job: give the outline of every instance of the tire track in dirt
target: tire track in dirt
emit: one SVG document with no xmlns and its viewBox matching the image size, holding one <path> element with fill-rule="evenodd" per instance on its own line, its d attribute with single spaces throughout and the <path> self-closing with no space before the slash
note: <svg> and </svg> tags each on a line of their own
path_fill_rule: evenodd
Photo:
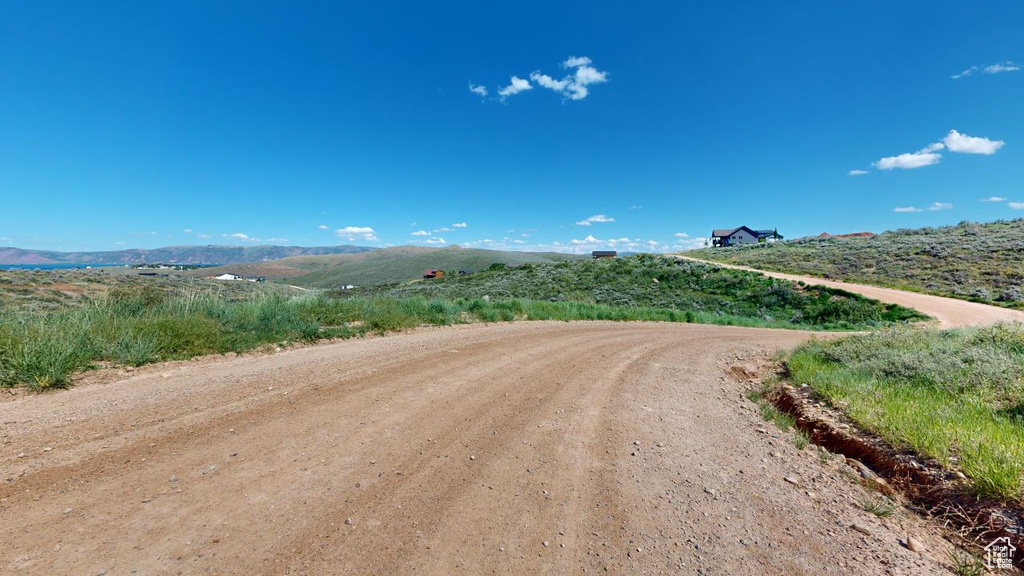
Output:
<svg viewBox="0 0 1024 576">
<path fill-rule="evenodd" d="M 877 573 L 880 563 L 830 564 L 834 546 L 870 552 L 888 565 L 928 574 L 938 565 L 923 558 L 903 556 L 892 536 L 916 521 L 901 517 L 899 526 L 876 526 L 874 539 L 836 527 L 837 520 L 863 514 L 850 502 L 820 502 L 792 489 L 767 452 L 787 449 L 786 471 L 823 474 L 814 457 L 796 452 L 780 432 L 755 433 L 763 423 L 742 396 L 744 386 L 725 377 L 728 366 L 807 339 L 802 332 L 675 324 L 537 322 L 417 331 L 404 335 L 291 350 L 280 354 L 154 366 L 128 380 L 0 403 L 3 438 L 0 460 L 7 481 L 0 483 L 0 536 L 6 544 L 0 569 L 15 574 L 197 574 L 556 574 L 594 572 L 654 574 L 699 568 L 707 573 L 757 572 L 770 574 Z M 855 503 L 856 491 L 832 471 L 813 481 Z M 723 493 L 711 499 L 703 490 L 712 484 Z"/>
</svg>

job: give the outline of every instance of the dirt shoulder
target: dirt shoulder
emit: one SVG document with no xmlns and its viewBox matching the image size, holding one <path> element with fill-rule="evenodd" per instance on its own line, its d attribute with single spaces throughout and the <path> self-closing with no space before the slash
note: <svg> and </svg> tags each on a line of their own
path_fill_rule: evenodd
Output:
<svg viewBox="0 0 1024 576">
<path fill-rule="evenodd" d="M 836 462 L 823 464 L 813 449 L 796 450 L 791 436 L 767 425 L 744 395 L 751 383 L 731 375 L 751 373 L 775 350 L 795 346 L 811 335 L 792 331 L 677 324 L 532 322 L 486 326 L 473 325 L 284 351 L 278 354 L 152 367 L 124 380 L 0 403 L 0 537 L 6 543 L 0 567 L 11 574 L 194 574 L 327 574 L 590 573 L 813 574 L 941 574 L 948 544 L 925 521 L 906 511 L 881 519 L 859 509 L 865 493 Z M 921 555 L 900 545 L 909 532 L 929 549 Z"/>
<path fill-rule="evenodd" d="M 941 327 L 946 328 L 991 324 L 999 322 L 1024 322 L 1024 311 L 1014 310 L 973 302 L 888 288 L 834 281 L 808 276 L 803 276 L 763 270 L 693 258 L 683 255 L 677 255 L 678 258 L 734 269 L 758 272 L 770 277 L 793 281 L 803 281 L 809 284 L 818 284 L 859 294 L 866 297 L 915 309 L 935 318 Z"/>
</svg>

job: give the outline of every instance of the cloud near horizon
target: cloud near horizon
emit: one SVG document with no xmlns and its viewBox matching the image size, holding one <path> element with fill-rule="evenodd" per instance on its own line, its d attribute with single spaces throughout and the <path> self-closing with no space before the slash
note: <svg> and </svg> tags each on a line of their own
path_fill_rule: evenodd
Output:
<svg viewBox="0 0 1024 576">
<path fill-rule="evenodd" d="M 339 238 L 353 241 L 361 239 L 365 241 L 378 241 L 379 239 L 372 227 L 356 226 L 347 226 L 334 231 Z"/>
<path fill-rule="evenodd" d="M 937 201 L 924 208 L 914 207 L 916 206 L 897 207 L 893 209 L 893 212 L 900 213 L 914 213 L 926 211 L 938 211 L 949 210 L 953 208 L 953 204 L 951 203 Z"/>
<path fill-rule="evenodd" d="M 574 223 L 578 226 L 591 226 L 592 223 L 610 223 L 615 221 L 614 218 L 608 216 L 603 214 L 596 214 L 589 217 Z"/>
</svg>

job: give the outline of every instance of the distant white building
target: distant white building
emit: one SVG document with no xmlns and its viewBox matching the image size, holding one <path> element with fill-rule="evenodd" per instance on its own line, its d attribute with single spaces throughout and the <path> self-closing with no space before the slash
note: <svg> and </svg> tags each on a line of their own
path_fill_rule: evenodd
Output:
<svg viewBox="0 0 1024 576">
<path fill-rule="evenodd" d="M 233 274 L 225 273 L 218 276 L 214 277 L 214 279 L 221 280 L 238 280 L 242 279 L 241 277 Z"/>
</svg>

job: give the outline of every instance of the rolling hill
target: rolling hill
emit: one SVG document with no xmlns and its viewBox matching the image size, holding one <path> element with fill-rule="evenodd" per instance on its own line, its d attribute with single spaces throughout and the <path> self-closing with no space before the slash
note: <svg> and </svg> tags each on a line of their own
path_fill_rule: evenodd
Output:
<svg viewBox="0 0 1024 576">
<path fill-rule="evenodd" d="M 984 223 L 962 222 L 955 226 L 901 229 L 867 237 L 815 237 L 771 244 L 695 250 L 687 254 L 698 258 L 782 272 L 811 275 L 832 279 L 891 287 L 1017 307 L 1024 305 L 1024 219 Z"/>
<path fill-rule="evenodd" d="M 95 266 L 151 263 L 156 264 L 222 264 L 246 262 L 257 262 L 304 255 L 322 255 L 358 253 L 374 250 L 369 247 L 347 245 L 318 247 L 284 246 L 239 246 L 191 245 L 187 246 L 173 246 L 154 249 L 130 249 L 114 251 L 86 252 L 65 252 L 23 249 L 11 247 L 0 247 L 0 264 L 27 265 L 40 264 L 82 264 Z"/>
<path fill-rule="evenodd" d="M 468 270 L 480 271 L 495 263 L 512 264 L 557 262 L 584 258 L 579 255 L 555 253 L 539 253 L 469 249 L 459 247 L 435 248 L 411 246 L 400 246 L 361 253 L 323 256 L 301 256 L 260 263 L 232 265 L 192 272 L 191 275 L 211 275 L 225 272 L 244 275 L 263 276 L 303 287 L 330 289 L 345 285 L 372 285 L 407 281 L 421 277 L 425 269 L 438 268 L 448 271 Z"/>
</svg>

